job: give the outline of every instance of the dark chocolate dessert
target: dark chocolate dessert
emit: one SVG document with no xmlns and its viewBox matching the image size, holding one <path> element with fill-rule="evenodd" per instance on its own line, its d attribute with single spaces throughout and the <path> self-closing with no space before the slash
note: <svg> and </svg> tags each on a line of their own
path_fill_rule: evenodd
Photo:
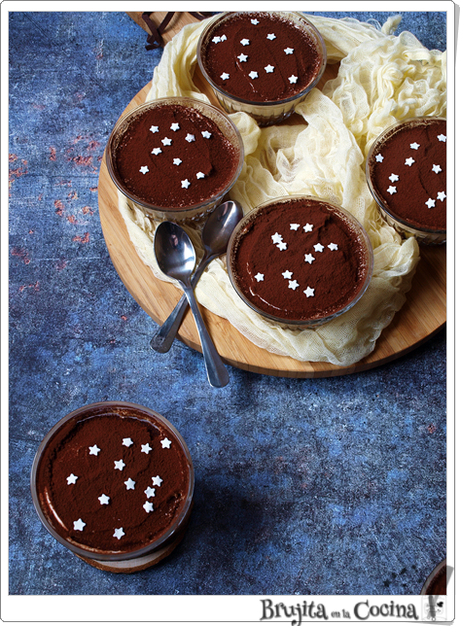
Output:
<svg viewBox="0 0 460 626">
<path fill-rule="evenodd" d="M 293 322 L 326 320 L 345 310 L 359 298 L 367 286 L 372 270 L 372 255 L 363 230 L 350 215 L 326 202 L 310 198 L 301 198 L 276 201 L 249 214 L 234 238 L 229 258 L 229 263 L 232 281 L 240 295 L 257 310 L 271 318 Z"/>
</svg>

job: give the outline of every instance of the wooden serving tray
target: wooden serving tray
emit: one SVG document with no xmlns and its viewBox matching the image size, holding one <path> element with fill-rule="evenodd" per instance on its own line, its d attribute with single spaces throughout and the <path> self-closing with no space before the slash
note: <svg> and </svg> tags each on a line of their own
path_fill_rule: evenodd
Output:
<svg viewBox="0 0 460 626">
<path fill-rule="evenodd" d="M 337 376 L 367 370 L 391 361 L 409 352 L 430 338 L 446 324 L 446 255 L 445 246 L 429 247 L 423 246 L 421 250 L 421 257 L 406 302 L 388 327 L 383 330 L 374 350 L 369 356 L 357 363 L 346 368 L 323 362 L 301 362 L 291 358 L 278 356 L 256 346 L 242 335 L 226 320 L 201 307 L 204 320 L 218 351 L 226 363 L 256 373 L 286 377 L 308 378 Z M 139 257 L 130 239 L 123 219 L 118 208 L 118 192 L 111 180 L 103 159 L 100 171 L 98 191 L 100 219 L 107 247 L 116 271 L 130 293 L 147 314 L 159 325 L 165 321 L 181 296 L 181 292 L 173 285 L 157 279 Z M 202 351 L 193 317 L 188 310 L 177 337 L 194 350 Z M 123 114 L 144 102 L 150 88 L 148 83 L 130 102 Z M 319 87 L 336 75 L 336 66 L 328 66 Z M 201 75 L 195 74 L 194 82 L 217 104 L 211 96 Z M 196 20 L 186 14 L 179 14 L 181 19 L 171 22 L 182 25 Z M 151 14 L 159 24 L 165 13 Z M 171 39 L 174 29 L 163 34 L 165 40 Z"/>
</svg>

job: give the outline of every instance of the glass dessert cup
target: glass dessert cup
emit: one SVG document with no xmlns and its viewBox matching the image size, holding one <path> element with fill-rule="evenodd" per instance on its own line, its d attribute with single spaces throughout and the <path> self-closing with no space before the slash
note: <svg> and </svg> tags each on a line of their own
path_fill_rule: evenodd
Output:
<svg viewBox="0 0 460 626">
<path fill-rule="evenodd" d="M 397 191 L 390 197 L 384 197 L 383 193 L 374 179 L 373 173 L 377 167 L 376 157 L 383 153 L 386 145 L 391 145 L 391 141 L 396 141 L 398 134 L 407 130 L 425 127 L 433 123 L 446 122 L 445 118 L 433 117 L 423 117 L 419 118 L 412 118 L 393 124 L 379 135 L 374 142 L 368 154 L 366 161 L 366 178 L 369 189 L 378 207 L 380 214 L 384 221 L 392 227 L 404 238 L 415 237 L 418 242 L 427 245 L 440 245 L 446 242 L 446 227 L 438 228 L 422 224 L 423 218 L 416 220 L 407 215 L 401 215 L 392 202 L 393 197 L 397 197 Z M 408 187 L 405 194 L 406 199 L 415 197 L 415 193 Z M 408 159 L 412 159 L 412 154 L 417 158 L 417 150 L 413 150 Z M 421 175 L 426 180 L 426 176 L 433 175 L 430 171 Z M 413 165 L 404 165 L 407 171 L 414 166 L 415 160 Z M 404 160 L 406 153 L 401 151 L 401 160 Z M 396 177 L 394 182 L 399 182 Z M 388 185 L 392 184 L 390 179 Z M 445 170 L 445 163 L 442 168 Z"/>
<path fill-rule="evenodd" d="M 254 101 L 228 92 L 215 82 L 207 69 L 206 54 L 216 28 L 238 16 L 242 12 L 229 12 L 217 15 L 211 20 L 202 33 L 199 40 L 197 50 L 197 61 L 203 76 L 212 89 L 219 103 L 227 113 L 243 112 L 251 115 L 260 126 L 272 125 L 285 119 L 293 113 L 296 107 L 319 82 L 325 70 L 327 59 L 326 46 L 320 33 L 302 13 L 296 12 L 283 12 L 272 11 L 265 12 L 291 22 L 305 33 L 312 44 L 318 57 L 318 64 L 315 73 L 310 82 L 296 93 L 284 99 L 279 99 L 263 101 Z M 257 14 L 264 14 L 263 11 L 253 11 Z"/>
<path fill-rule="evenodd" d="M 260 205 L 249 212 L 238 225 L 233 233 L 227 249 L 227 265 L 230 281 L 235 291 L 245 304 L 262 317 L 285 328 L 292 329 L 316 328 L 338 317 L 353 307 L 365 293 L 372 276 L 374 260 L 372 246 L 364 228 L 348 211 L 326 200 L 304 195 L 293 195 L 274 199 Z M 297 314 L 293 316 L 288 301 L 292 289 L 308 301 L 310 296 L 321 295 L 321 284 L 328 284 L 328 278 L 323 276 L 315 285 L 304 271 L 310 271 L 317 259 L 326 261 L 324 254 L 338 254 L 341 247 L 324 240 L 324 246 L 312 241 L 318 241 L 316 226 L 309 241 L 298 239 L 299 244 L 291 245 L 289 230 L 304 234 L 302 230 L 308 234 L 309 221 L 319 221 L 312 215 L 318 209 L 323 212 L 326 220 L 335 221 L 344 233 L 345 241 L 353 245 L 357 278 L 350 279 L 350 293 L 341 298 L 339 303 L 327 304 L 322 310 L 320 304 L 312 313 L 297 308 Z M 244 239 L 255 229 L 263 233 L 265 243 L 268 230 L 262 231 L 264 222 L 273 224 L 270 245 L 279 242 L 270 250 L 266 270 L 271 272 L 272 284 L 273 292 L 282 294 L 284 314 L 274 314 L 277 304 L 261 292 L 254 298 L 252 294 L 257 293 L 254 280 L 265 280 L 265 274 L 255 274 L 259 269 L 249 267 L 245 260 L 247 253 L 251 258 L 251 247 L 247 248 L 248 252 L 241 252 Z M 297 219 L 296 228 L 287 228 L 288 224 L 278 219 L 284 207 L 302 212 L 303 223 L 295 211 L 288 220 Z M 287 256 L 278 262 L 276 247 L 287 252 L 291 249 L 302 257 L 294 262 Z M 257 250 L 261 248 L 260 234 L 255 234 Z M 240 272 L 238 268 L 238 254 L 244 269 Z M 284 249 L 283 237 L 290 241 Z M 343 257 L 336 257 L 337 262 Z M 257 305 L 255 299 L 262 304 Z M 301 302 L 300 307 L 306 306 Z"/>
<path fill-rule="evenodd" d="M 61 419 L 47 434 L 38 448 L 31 470 L 31 490 L 34 506 L 45 529 L 59 542 L 77 556 L 94 567 L 111 572 L 132 573 L 154 565 L 170 554 L 183 538 L 188 524 L 193 504 L 194 484 L 194 469 L 186 443 L 176 429 L 163 417 L 154 411 L 136 404 L 124 402 L 100 402 L 81 407 Z M 104 463 L 104 452 L 108 455 L 112 445 L 110 437 L 118 438 L 119 432 L 132 431 L 134 442 L 124 438 L 120 454 L 126 461 L 126 471 L 109 460 L 102 470 L 100 465 L 93 477 L 89 475 L 88 463 Z M 162 453 L 140 447 L 141 438 L 146 439 L 146 433 L 150 433 L 153 449 L 161 436 L 170 443 Z M 123 517 L 125 513 L 130 518 L 125 525 L 126 536 L 133 538 L 120 547 L 116 545 L 122 537 L 112 533 L 112 526 L 119 526 L 116 532 L 123 531 Z M 143 473 L 133 482 L 136 455 L 141 458 Z M 57 495 L 62 487 L 70 494 L 63 504 L 58 501 Z M 144 473 L 157 475 L 144 492 Z M 95 545 L 106 530 L 108 518 L 110 527 L 102 548 Z M 161 460 L 158 454 L 170 454 L 174 454 L 175 468 L 170 460 Z M 146 501 L 142 510 L 133 514 L 134 502 Z M 87 436 L 94 440 L 91 452 L 82 442 Z M 79 514 L 67 512 L 78 499 Z M 65 518 L 70 516 L 79 518 L 72 528 Z M 79 482 L 81 491 L 78 496 L 74 494 Z M 94 503 L 96 490 L 103 492 Z M 70 475 L 62 480 L 62 470 Z M 76 532 L 77 521 L 82 526 Z M 138 493 L 134 501 L 135 488 Z M 158 475 L 161 471 L 164 480 Z M 158 514 L 156 519 L 149 517 Z M 84 525 L 88 532 L 85 536 Z"/>
<path fill-rule="evenodd" d="M 212 105 L 187 97 L 169 97 L 146 102 L 120 118 L 111 133 L 106 150 L 106 163 L 110 177 L 120 192 L 132 203 L 154 219 L 178 222 L 193 220 L 198 220 L 213 210 L 237 180 L 242 168 L 244 159 L 243 144 L 239 131 L 226 114 Z M 156 189 L 161 188 L 169 191 L 173 183 L 171 174 L 165 174 L 157 186 L 152 185 L 151 194 L 140 193 L 133 184 L 128 185 L 121 173 L 117 161 L 117 156 L 123 148 L 123 144 L 133 124 L 137 123 L 146 114 L 159 114 L 174 106 L 183 107 L 185 113 L 189 110 L 202 116 L 213 124 L 222 135 L 219 139 L 219 146 L 225 145 L 225 150 L 215 150 L 216 154 L 223 154 L 220 169 L 225 170 L 220 179 L 210 189 L 208 194 L 196 201 L 180 203 L 174 200 L 170 203 L 159 202 Z M 160 139 L 165 133 L 153 135 L 147 132 L 144 148 L 144 161 L 156 158 L 149 156 L 155 152 L 149 149 L 158 143 L 164 151 L 169 150 L 171 163 L 173 156 L 177 156 L 171 146 L 161 145 Z M 181 159 L 173 159 L 181 164 L 173 169 L 175 174 L 187 176 L 180 168 L 182 164 Z M 169 129 L 165 132 L 172 140 L 175 145 L 177 135 L 175 131 Z M 191 179 L 191 185 L 200 184 L 195 178 L 195 173 Z M 197 173 L 206 178 L 202 173 Z"/>
</svg>

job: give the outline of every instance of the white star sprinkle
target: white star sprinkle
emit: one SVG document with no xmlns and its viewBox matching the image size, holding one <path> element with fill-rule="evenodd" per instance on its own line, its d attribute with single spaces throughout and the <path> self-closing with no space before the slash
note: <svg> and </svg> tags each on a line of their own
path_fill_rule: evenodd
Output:
<svg viewBox="0 0 460 626">
<path fill-rule="evenodd" d="M 273 33 L 269 33 L 271 34 L 267 34 L 267 39 L 272 40 L 276 39 L 276 35 Z"/>
<path fill-rule="evenodd" d="M 117 469 L 121 471 L 125 466 L 125 464 L 121 458 L 119 461 L 115 461 L 114 464 L 114 469 Z"/>
<path fill-rule="evenodd" d="M 223 80 L 227 80 L 231 77 L 230 76 L 228 73 L 224 72 L 223 72 L 220 77 Z"/>
<path fill-rule="evenodd" d="M 148 513 L 154 511 L 152 502 L 146 501 L 143 506 L 144 510 Z"/>
<path fill-rule="evenodd" d="M 288 288 L 294 290 L 298 288 L 299 287 L 299 283 L 295 280 L 290 280 L 289 283 Z"/>
<path fill-rule="evenodd" d="M 221 42 L 221 37 L 217 36 L 215 36 L 212 40 L 213 43 L 217 43 Z"/>
<path fill-rule="evenodd" d="M 162 448 L 170 448 L 171 442 L 168 438 L 164 438 L 161 442 Z"/>
<path fill-rule="evenodd" d="M 188 133 L 185 138 L 186 141 L 190 143 L 195 141 L 195 136 L 193 134 L 189 133 Z"/>
<path fill-rule="evenodd" d="M 260 273 L 259 273 L 254 276 L 254 277 L 257 282 L 260 282 L 264 280 L 264 274 Z"/>
<path fill-rule="evenodd" d="M 435 205 L 435 200 L 430 198 L 425 204 L 426 204 L 428 208 L 433 208 Z"/>
<path fill-rule="evenodd" d="M 442 171 L 442 169 L 440 165 L 433 164 L 432 171 L 438 174 L 438 173 Z"/>
<path fill-rule="evenodd" d="M 297 76 L 291 75 L 288 79 L 291 84 L 293 84 L 297 82 L 298 78 Z"/>
<path fill-rule="evenodd" d="M 286 48 L 285 47 L 284 51 L 286 55 L 290 55 L 293 54 L 294 50 L 293 48 L 288 48 L 290 47 Z"/>
<path fill-rule="evenodd" d="M 445 192 L 443 191 L 437 193 L 437 199 L 442 201 L 445 200 L 446 196 Z"/>
<path fill-rule="evenodd" d="M 247 39 L 243 39 L 240 41 L 241 45 L 245 46 L 250 45 L 250 41 Z"/>
<path fill-rule="evenodd" d="M 291 224 L 290 225 L 290 230 L 292 230 L 297 231 L 300 226 L 300 224 L 293 223 Z"/>
<path fill-rule="evenodd" d="M 117 539 L 121 539 L 121 537 L 125 535 L 125 533 L 122 527 L 118 528 L 116 528 L 114 532 L 113 537 L 116 537 Z"/>
<path fill-rule="evenodd" d="M 207 139 L 211 138 L 212 135 L 211 134 L 209 131 L 205 130 L 206 131 L 202 131 L 202 133 L 201 133 L 203 137 Z"/>
<path fill-rule="evenodd" d="M 202 172 L 197 172 L 196 174 L 196 178 L 198 179 L 202 179 L 205 178 L 205 174 Z"/>
<path fill-rule="evenodd" d="M 162 152 L 161 148 L 158 147 L 154 148 L 151 152 L 151 154 L 157 155 L 161 153 L 162 153 Z"/>
<path fill-rule="evenodd" d="M 268 73 L 273 73 L 274 69 L 274 66 L 273 66 L 269 64 L 270 65 L 265 66 L 264 68 L 267 74 Z"/>
<path fill-rule="evenodd" d="M 282 242 L 282 236 L 278 233 L 276 232 L 275 234 L 271 236 L 272 240 L 272 241 L 274 244 L 278 244 L 278 243 Z"/>
<path fill-rule="evenodd" d="M 221 42 L 222 42 L 228 39 L 227 38 L 227 37 L 224 33 L 220 38 Z"/>
<path fill-rule="evenodd" d="M 324 250 L 324 246 L 320 243 L 318 243 L 313 246 L 315 251 L 318 252 L 322 252 Z"/>
<path fill-rule="evenodd" d="M 242 53 L 237 57 L 240 62 L 246 62 L 249 56 Z"/>
<path fill-rule="evenodd" d="M 99 449 L 97 445 L 95 445 L 89 447 L 89 454 L 97 456 L 100 451 L 100 447 Z"/>
<path fill-rule="evenodd" d="M 287 249 L 287 244 L 285 242 L 281 242 L 277 244 L 277 247 L 282 251 Z"/>
<path fill-rule="evenodd" d="M 131 447 L 129 446 L 133 445 L 133 442 L 131 438 L 125 438 L 122 440 L 122 444 L 127 447 Z"/>
<path fill-rule="evenodd" d="M 399 176 L 395 174 L 392 173 L 389 177 L 389 179 L 392 183 L 393 182 L 399 181 Z"/>
<path fill-rule="evenodd" d="M 155 497 L 155 489 L 151 487 L 147 487 L 145 491 L 143 492 L 146 494 L 147 498 Z"/>
<path fill-rule="evenodd" d="M 416 162 L 415 161 L 412 157 L 410 157 L 405 160 L 405 165 L 411 166 L 411 165 Z"/>
<path fill-rule="evenodd" d="M 175 132 L 179 130 L 180 128 L 180 127 L 179 123 L 175 122 L 171 124 L 170 129 L 171 130 L 173 130 Z"/>
<path fill-rule="evenodd" d="M 332 251 L 334 250 L 338 250 L 338 248 L 337 244 L 333 243 L 329 243 L 327 247 Z"/>
<path fill-rule="evenodd" d="M 158 475 L 154 477 L 152 477 L 152 484 L 155 486 L 161 486 L 162 481 L 163 483 L 163 478 L 162 480 Z"/>
<path fill-rule="evenodd" d="M 378 162 L 382 162 L 384 159 L 383 155 L 379 154 L 377 156 L 376 154 L 375 160 Z"/>
<path fill-rule="evenodd" d="M 141 445 L 141 452 L 146 453 L 144 454 L 149 454 L 149 453 L 152 449 L 148 442 L 146 443 Z"/>
<path fill-rule="evenodd" d="M 308 254 L 306 254 L 304 258 L 305 262 L 308 262 L 310 264 L 315 260 L 315 256 L 314 258 L 310 253 Z"/>
<path fill-rule="evenodd" d="M 161 142 L 164 146 L 168 146 L 172 144 L 172 140 L 170 138 L 166 137 L 162 139 Z"/>
<path fill-rule="evenodd" d="M 153 133 L 155 133 L 159 132 L 159 127 L 157 126 L 151 126 L 149 130 Z"/>
<path fill-rule="evenodd" d="M 139 171 L 140 171 L 140 173 L 144 174 L 144 175 L 149 172 L 149 170 L 148 166 L 142 166 Z"/>
<path fill-rule="evenodd" d="M 181 187 L 187 189 L 190 185 L 190 181 L 187 179 L 185 179 L 181 181 Z"/>
<path fill-rule="evenodd" d="M 397 192 L 397 190 L 396 186 L 391 186 L 391 184 L 387 190 L 387 192 L 391 195 L 392 195 Z"/>
<path fill-rule="evenodd" d="M 307 232 L 312 232 L 313 228 L 313 224 L 307 223 L 306 223 L 303 228 L 304 231 Z"/>
<path fill-rule="evenodd" d="M 126 489 L 129 490 L 134 490 L 135 488 L 135 481 L 134 481 L 130 478 L 126 481 L 124 481 L 125 486 L 126 484 Z"/>
<path fill-rule="evenodd" d="M 75 530 L 82 531 L 84 527 L 86 524 L 80 517 L 79 519 L 73 522 L 74 531 Z"/>
<path fill-rule="evenodd" d="M 282 273 L 283 278 L 287 279 L 291 279 L 292 277 L 293 272 L 287 270 Z"/>
<path fill-rule="evenodd" d="M 179 158 L 174 158 L 173 160 L 173 164 L 177 166 L 181 164 L 182 162 L 183 161 Z"/>
<path fill-rule="evenodd" d="M 252 71 L 250 72 L 249 73 L 249 77 L 252 79 L 258 78 L 258 73 L 256 71 Z"/>
<path fill-rule="evenodd" d="M 447 137 L 445 136 L 447 135 L 441 134 L 437 136 L 438 140 L 442 142 L 446 142 Z"/>
<path fill-rule="evenodd" d="M 108 505 L 110 500 L 110 499 L 107 495 L 103 494 L 102 495 L 98 497 L 98 501 L 99 500 L 101 505 Z"/>
<path fill-rule="evenodd" d="M 256 18 L 252 18 L 254 19 L 251 19 L 251 23 L 254 25 L 260 24 L 259 23 L 259 22 Z"/>
<path fill-rule="evenodd" d="M 314 295 L 314 289 L 310 287 L 307 287 L 307 289 L 303 291 L 307 298 L 309 297 L 313 297 Z"/>
<path fill-rule="evenodd" d="M 78 479 L 78 476 L 75 476 L 72 472 L 67 478 L 67 485 L 74 484 L 75 484 L 77 479 Z"/>
<path fill-rule="evenodd" d="M 416 150 L 420 147 L 420 144 L 416 143 L 418 142 L 414 142 L 410 144 L 410 148 Z"/>
</svg>

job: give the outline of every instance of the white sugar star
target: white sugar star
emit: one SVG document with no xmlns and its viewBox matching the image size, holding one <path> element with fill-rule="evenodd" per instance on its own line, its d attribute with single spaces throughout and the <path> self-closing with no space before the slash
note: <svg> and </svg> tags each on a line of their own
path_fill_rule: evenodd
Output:
<svg viewBox="0 0 460 626">
<path fill-rule="evenodd" d="M 291 279 L 293 273 L 291 271 L 287 270 L 282 273 L 283 278 L 287 279 Z"/>
<path fill-rule="evenodd" d="M 205 178 L 205 174 L 202 172 L 197 172 L 196 174 L 196 178 L 198 179 L 202 179 Z"/>
<path fill-rule="evenodd" d="M 276 244 L 282 242 L 282 236 L 278 233 L 276 232 L 275 234 L 271 236 L 272 240 L 273 243 Z"/>
<path fill-rule="evenodd" d="M 171 124 L 170 129 L 174 131 L 175 132 L 179 130 L 180 128 L 180 127 L 179 123 L 175 122 Z"/>
<path fill-rule="evenodd" d="M 161 153 L 162 153 L 162 152 L 161 148 L 158 147 L 154 148 L 151 152 L 151 154 L 157 155 Z"/>
<path fill-rule="evenodd" d="M 119 461 L 115 461 L 114 464 L 114 469 L 117 469 L 121 471 L 125 466 L 125 464 L 121 458 Z"/>
<path fill-rule="evenodd" d="M 412 157 L 410 157 L 405 160 L 405 165 L 411 166 L 411 165 L 416 162 L 415 161 Z"/>
<path fill-rule="evenodd" d="M 187 189 L 190 185 L 190 183 L 188 179 L 185 179 L 181 181 L 181 187 Z"/>
<path fill-rule="evenodd" d="M 437 198 L 438 199 L 442 201 L 445 200 L 446 196 L 445 192 L 443 191 L 439 192 L 438 191 Z"/>
<path fill-rule="evenodd" d="M 212 41 L 213 43 L 217 43 L 221 42 L 221 38 L 220 36 L 217 36 L 213 37 Z"/>
<path fill-rule="evenodd" d="M 285 47 L 284 51 L 286 55 L 290 55 L 293 54 L 294 50 L 293 48 L 288 48 L 290 47 L 286 48 Z"/>
<path fill-rule="evenodd" d="M 337 244 L 333 243 L 329 243 L 327 247 L 332 251 L 334 250 L 338 250 L 338 248 Z"/>
<path fill-rule="evenodd" d="M 299 287 L 299 283 L 295 280 L 290 280 L 289 283 L 288 288 L 294 290 L 298 288 Z"/>
<path fill-rule="evenodd" d="M 133 442 L 131 438 L 125 438 L 122 440 L 122 444 L 127 447 L 131 447 L 129 446 L 133 445 Z"/>
<path fill-rule="evenodd" d="M 206 131 L 202 131 L 202 133 L 201 133 L 203 137 L 207 139 L 211 138 L 212 135 L 211 134 L 209 131 L 205 130 Z"/>
<path fill-rule="evenodd" d="M 254 276 L 254 277 L 257 282 L 260 282 L 264 280 L 264 274 L 260 273 L 259 273 Z"/>
<path fill-rule="evenodd" d="M 97 445 L 96 445 L 94 445 L 89 447 L 89 454 L 97 456 L 100 451 L 100 447 L 99 449 Z"/>
<path fill-rule="evenodd" d="M 318 252 L 322 252 L 324 250 L 324 246 L 320 243 L 318 243 L 313 246 L 315 251 Z"/>
<path fill-rule="evenodd" d="M 241 45 L 245 46 L 250 45 L 250 41 L 247 39 L 243 39 L 240 41 Z"/>
<path fill-rule="evenodd" d="M 435 205 L 435 200 L 430 198 L 425 204 L 426 204 L 428 208 L 433 208 Z"/>
<path fill-rule="evenodd" d="M 314 258 L 310 253 L 308 254 L 306 254 L 304 258 L 305 262 L 308 262 L 310 264 L 315 260 L 315 256 Z"/>
<path fill-rule="evenodd" d="M 276 35 L 273 33 L 269 33 L 271 34 L 267 34 L 267 39 L 272 40 L 276 39 Z"/>
<path fill-rule="evenodd" d="M 290 230 L 292 230 L 297 231 L 300 226 L 300 224 L 293 223 L 291 224 L 290 225 Z"/>
<path fill-rule="evenodd" d="M 259 23 L 259 22 L 256 18 L 252 18 L 254 19 L 251 19 L 251 23 L 254 25 L 260 24 Z"/>
<path fill-rule="evenodd" d="M 118 528 L 116 528 L 114 532 L 113 537 L 116 537 L 117 539 L 121 539 L 121 537 L 125 535 L 124 531 L 122 527 Z"/>
<path fill-rule="evenodd" d="M 274 69 L 274 66 L 273 66 L 269 64 L 270 65 L 265 66 L 264 68 L 267 73 L 273 73 Z"/>
<path fill-rule="evenodd" d="M 146 454 L 150 454 L 148 453 L 152 450 L 151 446 L 147 443 L 141 445 L 141 452 L 145 453 Z"/>
<path fill-rule="evenodd" d="M 416 143 L 418 142 L 414 142 L 410 144 L 410 148 L 416 150 L 420 147 L 420 144 Z"/>
<path fill-rule="evenodd" d="M 134 481 L 130 478 L 126 481 L 124 481 L 125 486 L 126 484 L 126 489 L 129 490 L 134 490 L 135 488 L 135 481 Z"/>
<path fill-rule="evenodd" d="M 376 154 L 375 160 L 378 162 L 382 162 L 384 159 L 383 155 L 379 154 L 377 156 Z"/>
<path fill-rule="evenodd" d="M 68 485 L 73 484 L 75 484 L 77 479 L 78 479 L 78 476 L 75 476 L 72 472 L 67 478 L 67 483 Z"/>
<path fill-rule="evenodd" d="M 80 517 L 79 519 L 73 522 L 74 531 L 75 530 L 82 531 L 84 527 L 86 525 L 85 521 L 84 523 Z"/>
<path fill-rule="evenodd" d="M 227 40 L 227 36 L 224 34 L 220 37 L 222 43 L 224 41 Z"/>
<path fill-rule="evenodd" d="M 183 161 L 179 158 L 174 158 L 173 160 L 173 164 L 177 166 L 181 164 L 182 162 Z"/>
<path fill-rule="evenodd" d="M 297 82 L 298 78 L 297 76 L 291 75 L 288 79 L 291 84 L 293 84 Z"/>
<path fill-rule="evenodd" d="M 162 448 L 170 448 L 171 442 L 168 438 L 164 438 L 161 442 Z"/>
<path fill-rule="evenodd" d="M 223 80 L 227 80 L 231 77 L 230 76 L 228 73 L 224 72 L 220 75 L 220 78 Z"/>
<path fill-rule="evenodd" d="M 107 495 L 103 494 L 97 498 L 99 499 L 101 505 L 108 505 L 110 500 L 110 499 Z"/>
<path fill-rule="evenodd" d="M 153 505 L 151 502 L 147 501 L 146 501 L 143 506 L 144 510 L 148 513 L 148 512 L 152 512 L 154 509 L 153 510 Z"/>
<path fill-rule="evenodd" d="M 155 497 L 155 489 L 151 487 L 147 487 L 145 491 L 143 492 L 146 494 L 147 498 Z"/>
<path fill-rule="evenodd" d="M 391 184 L 387 190 L 387 192 L 391 195 L 392 195 L 397 192 L 397 188 L 395 186 L 391 186 Z"/>
<path fill-rule="evenodd" d="M 282 251 L 287 249 L 287 244 L 285 242 L 281 242 L 277 244 L 277 247 Z"/>
<path fill-rule="evenodd" d="M 442 169 L 440 165 L 433 164 L 432 171 L 438 174 L 438 173 L 442 171 Z"/>
<path fill-rule="evenodd" d="M 139 171 L 143 174 L 145 175 L 145 174 L 149 172 L 149 170 L 148 166 L 142 166 Z"/>
<path fill-rule="evenodd" d="M 195 136 L 193 134 L 189 133 L 188 133 L 185 138 L 186 141 L 190 143 L 195 141 Z"/>
<path fill-rule="evenodd" d="M 309 297 L 313 297 L 314 295 L 314 289 L 310 287 L 307 287 L 307 289 L 303 291 L 307 298 Z"/>
<path fill-rule="evenodd" d="M 161 142 L 164 146 L 168 146 L 172 144 L 172 140 L 170 138 L 166 137 L 162 139 Z"/>
<path fill-rule="evenodd" d="M 442 142 L 446 142 L 447 137 L 445 136 L 447 135 L 441 134 L 437 136 L 438 140 Z"/>
<path fill-rule="evenodd" d="M 247 62 L 248 57 L 249 56 L 242 53 L 237 57 L 240 62 Z"/>
<path fill-rule="evenodd" d="M 155 486 L 161 486 L 162 481 L 163 483 L 163 478 L 162 480 L 158 475 L 154 477 L 152 477 L 152 484 Z"/>
<path fill-rule="evenodd" d="M 258 78 L 258 73 L 256 71 L 252 71 L 250 72 L 249 73 L 249 77 L 252 79 Z"/>
<path fill-rule="evenodd" d="M 149 130 L 153 133 L 155 133 L 159 132 L 159 127 L 157 126 L 151 126 Z"/>
<path fill-rule="evenodd" d="M 393 182 L 399 181 L 399 176 L 395 174 L 392 173 L 389 177 L 389 179 L 392 183 Z"/>
<path fill-rule="evenodd" d="M 313 224 L 307 223 L 303 228 L 304 231 L 307 232 L 312 232 L 313 228 Z"/>
</svg>

